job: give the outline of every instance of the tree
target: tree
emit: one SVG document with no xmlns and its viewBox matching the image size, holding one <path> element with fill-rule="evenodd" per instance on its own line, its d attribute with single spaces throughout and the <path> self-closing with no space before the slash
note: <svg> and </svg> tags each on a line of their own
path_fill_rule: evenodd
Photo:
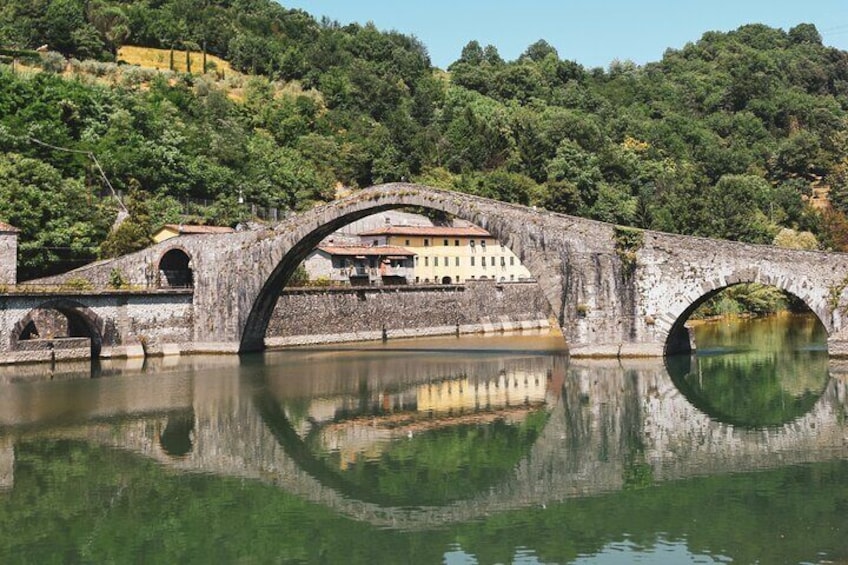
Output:
<svg viewBox="0 0 848 565">
<path fill-rule="evenodd" d="M 73 36 L 74 32 L 87 24 L 82 3 L 78 0 L 53 0 L 47 5 L 44 17 L 47 32 L 45 38 L 50 49 L 60 52 L 65 55 L 74 54 L 76 45 Z"/>
<path fill-rule="evenodd" d="M 88 7 L 88 17 L 90 22 L 100 33 L 105 40 L 106 47 L 113 57 L 116 57 L 119 47 L 130 37 L 131 33 L 129 26 L 129 21 L 123 9 L 118 6 L 111 6 L 96 0 L 90 0 Z"/>
<path fill-rule="evenodd" d="M 777 230 L 766 214 L 771 199 L 772 189 L 768 182 L 760 177 L 749 175 L 725 175 L 719 181 L 707 194 L 706 207 L 709 213 L 708 236 L 754 243 L 770 243 Z"/>
<path fill-rule="evenodd" d="M 819 246 L 816 237 L 810 232 L 804 231 L 800 232 L 787 228 L 783 228 L 778 233 L 773 240 L 772 244 L 779 247 L 790 249 L 795 249 L 816 250 Z"/>
<path fill-rule="evenodd" d="M 547 41 L 540 39 L 529 46 L 521 56 L 518 61 L 527 60 L 535 62 L 542 62 L 547 56 L 552 55 L 558 59 L 558 54 L 555 48 L 548 43 Z"/>
<path fill-rule="evenodd" d="M 63 178 L 58 170 L 41 161 L 13 153 L 0 155 L 0 219 L 20 228 L 19 245 L 19 275 L 24 279 L 60 272 L 95 259 L 98 244 L 105 236 L 113 213 L 77 179 Z"/>
<path fill-rule="evenodd" d="M 803 23 L 791 28 L 788 33 L 789 39 L 796 44 L 801 44 L 806 43 L 816 45 L 822 45 L 822 38 L 815 25 L 807 23 Z"/>
<path fill-rule="evenodd" d="M 576 189 L 576 208 L 567 212 L 573 213 L 588 214 L 597 199 L 601 183 L 604 179 L 599 165 L 598 156 L 586 152 L 576 142 L 569 140 L 563 140 L 557 149 L 556 156 L 549 163 L 547 167 L 549 190 Z M 561 199 L 552 194 L 554 201 Z M 568 201 L 574 200 L 570 196 Z"/>
</svg>

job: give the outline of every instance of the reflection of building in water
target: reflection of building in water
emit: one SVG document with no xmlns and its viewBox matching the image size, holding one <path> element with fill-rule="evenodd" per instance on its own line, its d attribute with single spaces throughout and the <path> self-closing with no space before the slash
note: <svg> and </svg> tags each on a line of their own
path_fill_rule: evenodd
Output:
<svg viewBox="0 0 848 565">
<path fill-rule="evenodd" d="M 397 413 L 417 414 L 421 417 L 455 415 L 482 410 L 497 410 L 503 408 L 543 403 L 552 386 L 561 386 L 561 378 L 551 386 L 548 372 L 522 368 L 502 370 L 493 378 L 486 378 L 462 376 L 431 380 L 395 391 L 373 390 L 358 396 L 350 394 L 311 398 L 304 414 L 294 415 L 297 410 L 287 409 L 286 413 L 302 436 L 308 432 L 303 426 L 368 417 L 375 421 Z"/>
<path fill-rule="evenodd" d="M 310 406 L 309 421 L 320 426 L 318 445 L 320 451 L 338 453 L 340 468 L 345 468 L 360 458 L 373 459 L 379 457 L 393 440 L 405 440 L 425 431 L 460 425 L 478 425 L 500 420 L 513 424 L 522 422 L 529 414 L 545 403 L 548 383 L 547 375 L 529 371 L 517 370 L 512 372 L 502 371 L 495 378 L 485 379 L 464 376 L 425 383 L 403 391 L 379 393 L 369 402 L 370 406 L 364 413 L 360 410 L 352 411 L 347 408 L 333 409 L 333 399 L 324 399 Z M 302 429 L 302 434 L 311 430 Z"/>
<path fill-rule="evenodd" d="M 451 414 L 468 410 L 486 410 L 544 402 L 547 388 L 547 380 L 544 376 L 521 371 L 510 373 L 502 372 L 497 378 L 484 380 L 466 377 L 452 379 L 420 386 L 416 390 L 418 412 L 431 412 L 435 414 Z"/>
</svg>

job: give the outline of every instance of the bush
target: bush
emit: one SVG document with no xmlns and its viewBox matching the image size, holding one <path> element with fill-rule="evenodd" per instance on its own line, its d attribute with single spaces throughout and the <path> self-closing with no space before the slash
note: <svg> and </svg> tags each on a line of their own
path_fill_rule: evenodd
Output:
<svg viewBox="0 0 848 565">
<path fill-rule="evenodd" d="M 92 290 L 94 287 L 93 283 L 89 280 L 83 277 L 71 277 L 61 284 L 60 287 L 64 290 L 83 291 Z"/>
<path fill-rule="evenodd" d="M 129 67 L 124 67 L 122 75 L 122 83 L 128 87 L 137 87 L 144 83 L 149 82 L 157 75 L 157 71 L 136 66 L 127 66 Z"/>
<path fill-rule="evenodd" d="M 54 51 L 50 51 L 41 55 L 41 66 L 46 72 L 60 73 L 64 72 L 68 63 L 64 56 L 60 53 Z"/>
<path fill-rule="evenodd" d="M 109 280 L 109 286 L 115 289 L 120 289 L 128 286 L 128 282 L 122 270 L 116 267 L 110 271 Z"/>
</svg>

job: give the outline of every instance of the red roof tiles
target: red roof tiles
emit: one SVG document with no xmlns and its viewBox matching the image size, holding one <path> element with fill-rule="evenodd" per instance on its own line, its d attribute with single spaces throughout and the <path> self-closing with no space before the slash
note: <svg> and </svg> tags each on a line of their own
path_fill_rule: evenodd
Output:
<svg viewBox="0 0 848 565">
<path fill-rule="evenodd" d="M 343 245 L 319 245 L 318 249 L 330 254 L 340 256 L 406 256 L 410 257 L 416 254 L 402 247 L 394 246 L 377 246 Z"/>
</svg>

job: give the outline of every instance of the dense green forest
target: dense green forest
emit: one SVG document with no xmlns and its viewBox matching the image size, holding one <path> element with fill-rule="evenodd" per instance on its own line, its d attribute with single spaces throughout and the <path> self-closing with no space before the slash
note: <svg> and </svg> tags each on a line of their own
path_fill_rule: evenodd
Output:
<svg viewBox="0 0 848 565">
<path fill-rule="evenodd" d="M 20 276 L 34 276 L 139 247 L 157 224 L 180 219 L 186 199 L 205 198 L 211 204 L 191 211 L 201 221 L 231 225 L 248 218 L 250 209 L 238 201 L 296 211 L 333 198 L 338 185 L 354 188 L 403 179 L 632 226 L 753 242 L 848 250 L 848 53 L 824 46 L 816 27 L 802 23 L 786 31 L 753 24 L 728 33 L 711 32 L 684 47 L 668 49 L 661 61 L 641 66 L 614 60 L 607 69 L 588 69 L 566 58 L 541 39 L 514 61 L 504 61 L 495 47 L 470 41 L 447 70 L 433 68 L 424 45 L 415 38 L 358 24 L 343 25 L 262 0 L 4 0 L 0 8 L 0 138 L 0 219 L 22 228 Z M 222 57 L 244 74 L 223 79 L 210 64 L 207 74 L 183 74 L 114 64 L 121 44 L 201 51 Z M 97 162 L 130 209 L 131 218 L 110 234 L 117 207 L 107 193 Z M 813 188 L 830 187 L 831 211 L 816 212 L 807 204 Z M 47 44 L 47 54 L 30 51 Z"/>
</svg>

